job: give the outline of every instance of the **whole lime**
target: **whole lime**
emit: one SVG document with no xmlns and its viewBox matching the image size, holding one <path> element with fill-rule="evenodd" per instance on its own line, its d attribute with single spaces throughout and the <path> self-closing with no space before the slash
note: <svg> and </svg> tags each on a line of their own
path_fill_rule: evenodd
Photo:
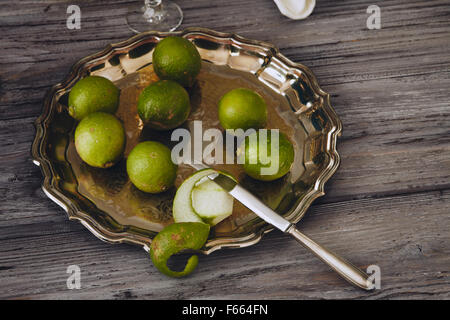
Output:
<svg viewBox="0 0 450 320">
<path fill-rule="evenodd" d="M 75 119 L 80 120 L 91 113 L 100 111 L 114 114 L 117 110 L 119 103 L 119 99 L 120 91 L 111 81 L 103 77 L 97 76 L 88 76 L 78 81 L 70 91 L 68 105 L 70 115 Z"/>
<path fill-rule="evenodd" d="M 224 129 L 241 129 L 246 130 L 250 128 L 256 129 L 265 127 L 267 120 L 267 107 L 263 98 L 257 93 L 251 90 L 244 88 L 240 88 L 229 91 L 220 100 L 218 106 L 219 119 L 221 124 Z"/>
<path fill-rule="evenodd" d="M 172 162 L 170 149 L 161 143 L 153 141 L 146 141 L 138 144 L 133 148 L 128 157 L 127 162 L 127 173 L 132 183 L 140 190 L 149 193 L 159 193 L 167 190 L 173 185 L 176 177 L 177 165 Z"/>
<path fill-rule="evenodd" d="M 266 139 L 266 143 L 264 143 L 264 139 L 261 138 L 262 130 L 258 130 L 258 131 L 246 137 L 245 139 L 237 151 L 238 157 L 244 157 L 244 162 L 243 166 L 246 174 L 255 179 L 265 181 L 271 181 L 280 178 L 289 172 L 291 166 L 294 160 L 294 149 L 292 144 L 284 134 L 278 131 L 278 145 L 276 142 L 276 134 L 272 137 L 272 130 L 267 130 Z"/>
<path fill-rule="evenodd" d="M 126 140 L 124 128 L 119 120 L 114 116 L 110 114 L 102 112 L 96 112 L 84 117 L 77 126 L 75 132 L 75 146 L 78 153 L 82 160 L 93 167 L 106 168 L 110 167 L 116 163 L 120 158 L 124 150 Z"/>
<path fill-rule="evenodd" d="M 189 96 L 186 90 L 176 82 L 169 80 L 163 80 L 151 84 L 143 90 L 139 97 L 138 104 L 138 113 L 143 122 L 152 128 L 159 130 L 165 130 L 174 128 L 182 124 L 187 118 L 191 109 L 190 104 Z"/>
<path fill-rule="evenodd" d="M 159 78 L 173 80 L 186 87 L 192 86 L 201 68 L 201 57 L 195 46 L 187 39 L 180 37 L 170 36 L 160 41 L 157 45 L 152 55 L 154 69 Z"/>
</svg>

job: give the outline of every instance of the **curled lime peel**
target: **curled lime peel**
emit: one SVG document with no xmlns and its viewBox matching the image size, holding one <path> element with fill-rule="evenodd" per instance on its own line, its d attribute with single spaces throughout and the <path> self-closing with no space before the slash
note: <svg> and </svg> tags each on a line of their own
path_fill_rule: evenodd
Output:
<svg viewBox="0 0 450 320">
<path fill-rule="evenodd" d="M 210 227 L 208 224 L 197 222 L 183 222 L 181 223 L 174 223 L 164 228 L 152 241 L 150 253 L 151 258 L 155 266 L 159 271 L 168 276 L 177 278 L 185 276 L 189 274 L 197 267 L 199 259 L 197 255 L 193 255 L 189 258 L 183 271 L 173 271 L 166 265 L 171 256 L 178 253 L 183 250 L 198 250 L 202 248 L 208 238 Z"/>
</svg>

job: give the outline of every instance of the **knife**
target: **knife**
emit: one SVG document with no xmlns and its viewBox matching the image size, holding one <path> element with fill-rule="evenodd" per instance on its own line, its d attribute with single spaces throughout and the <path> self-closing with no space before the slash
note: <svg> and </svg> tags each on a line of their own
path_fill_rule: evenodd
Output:
<svg viewBox="0 0 450 320">
<path fill-rule="evenodd" d="M 320 245 L 299 231 L 294 224 L 285 219 L 270 208 L 258 198 L 241 186 L 233 179 L 216 171 L 215 173 L 208 175 L 208 178 L 224 189 L 237 200 L 265 221 L 285 233 L 291 236 L 301 244 L 308 249 L 350 283 L 365 290 L 370 290 L 374 289 L 374 285 L 369 275 L 348 261 Z M 189 163 L 190 166 L 197 170 L 209 169 L 211 168 L 203 164 Z"/>
</svg>

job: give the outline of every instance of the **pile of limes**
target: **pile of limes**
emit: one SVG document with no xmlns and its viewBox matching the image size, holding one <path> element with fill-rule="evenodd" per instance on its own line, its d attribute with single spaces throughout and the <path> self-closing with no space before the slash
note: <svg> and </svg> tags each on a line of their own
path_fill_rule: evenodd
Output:
<svg viewBox="0 0 450 320">
<path fill-rule="evenodd" d="M 80 158 L 90 166 L 101 168 L 110 168 L 122 158 L 126 142 L 126 136 L 122 123 L 115 115 L 119 105 L 120 91 L 110 80 L 97 76 L 87 76 L 75 84 L 69 95 L 68 113 L 79 122 L 75 131 L 75 147 Z M 169 130 L 177 127 L 184 123 L 188 117 L 191 109 L 189 95 L 185 88 L 193 86 L 201 68 L 201 57 L 195 46 L 187 39 L 180 37 L 167 37 L 158 43 L 153 53 L 153 68 L 160 80 L 151 84 L 143 90 L 139 97 L 137 106 L 138 114 L 145 125 L 156 130 Z M 152 245 L 152 259 L 159 270 L 168 275 L 181 276 L 191 272 L 197 263 L 196 259 L 192 258 L 183 272 L 173 273 L 166 266 L 167 259 L 173 254 L 184 248 L 199 249 L 206 241 L 210 225 L 214 225 L 231 214 L 232 200 L 228 199 L 228 194 L 222 195 L 215 187 L 191 183 L 193 187 L 185 190 L 186 196 L 186 206 L 190 206 L 191 189 L 197 188 L 192 217 L 199 211 L 201 215 L 193 221 L 183 212 L 177 213 L 189 221 L 167 227 L 159 233 Z M 173 187 L 177 171 L 177 165 L 172 162 L 170 148 L 156 141 L 146 141 L 138 144 L 133 148 L 127 158 L 126 169 L 130 180 L 137 189 L 149 193 L 161 193 Z M 263 98 L 256 92 L 243 88 L 237 88 L 225 94 L 218 103 L 218 112 L 221 125 L 226 130 L 243 130 L 264 128 L 267 123 L 267 106 Z M 258 143 L 260 139 L 259 132 L 255 132 L 256 137 L 249 136 L 244 140 L 245 144 L 238 149 L 238 154 L 244 157 L 244 170 L 250 177 L 261 180 L 273 180 L 284 176 L 290 169 L 294 156 L 294 151 L 291 142 L 280 132 L 277 152 L 278 170 L 266 175 L 261 175 L 261 169 L 273 165 L 270 133 L 266 139 L 267 145 Z M 220 198 L 229 208 L 216 217 L 208 211 L 211 206 L 198 203 L 212 197 Z M 260 159 L 259 155 L 262 150 L 270 159 Z M 210 219 L 205 227 L 206 218 Z M 184 204 L 177 204 L 182 209 Z M 257 162 L 249 160 L 255 158 Z"/>
</svg>

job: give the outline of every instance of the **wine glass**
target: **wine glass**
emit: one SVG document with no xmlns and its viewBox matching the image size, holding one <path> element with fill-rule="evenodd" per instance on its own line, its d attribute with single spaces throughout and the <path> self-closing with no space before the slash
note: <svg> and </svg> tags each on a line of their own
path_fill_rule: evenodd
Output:
<svg viewBox="0 0 450 320">
<path fill-rule="evenodd" d="M 129 27 L 133 32 L 137 33 L 151 30 L 152 31 L 173 31 L 180 25 L 183 19 L 183 14 L 181 8 L 176 4 L 168 0 L 145 0 L 144 4 L 139 3 L 129 8 L 129 11 L 126 17 L 127 23 Z"/>
</svg>

